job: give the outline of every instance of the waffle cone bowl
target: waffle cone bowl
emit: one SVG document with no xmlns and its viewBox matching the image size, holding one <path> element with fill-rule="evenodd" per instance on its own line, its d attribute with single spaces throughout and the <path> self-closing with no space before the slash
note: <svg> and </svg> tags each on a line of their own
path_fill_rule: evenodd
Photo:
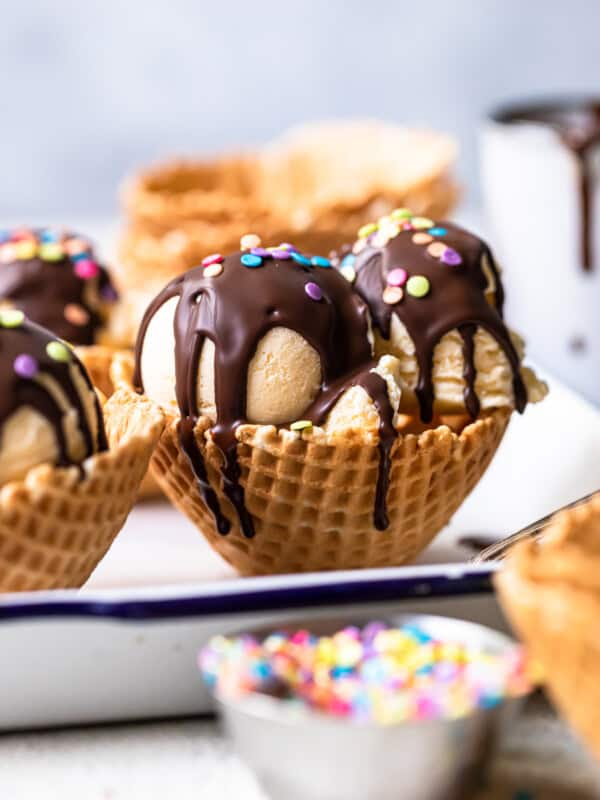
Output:
<svg viewBox="0 0 600 800">
<path fill-rule="evenodd" d="M 598 681 L 600 661 L 600 498 L 557 515 L 539 542 L 525 541 L 511 551 L 502 570 L 495 580 L 502 605 L 515 629 L 541 667 L 545 685 L 553 701 L 596 756 L 600 759 L 600 688 Z"/>
<path fill-rule="evenodd" d="M 159 409 L 143 398 L 119 391 L 105 404 L 104 413 L 109 450 L 88 458 L 83 464 L 83 478 L 78 467 L 62 468 L 44 465 L 31 469 L 23 480 L 6 484 L 0 491 L 0 592 L 81 587 L 109 548 L 123 524 L 134 503 L 151 454 L 163 427 L 163 416 Z"/>
<path fill-rule="evenodd" d="M 237 452 L 246 507 L 252 516 L 256 533 L 252 539 L 243 536 L 236 513 L 223 492 L 221 484 L 221 454 L 207 433 L 211 425 L 209 418 L 199 418 L 194 435 L 207 469 L 208 479 L 232 528 L 226 536 L 218 534 L 213 516 L 205 504 L 188 459 L 180 445 L 178 429 L 179 414 L 165 410 L 166 423 L 152 457 L 151 470 L 164 493 L 199 529 L 213 548 L 243 576 L 402 565 L 414 559 L 448 521 L 484 473 L 503 436 L 510 417 L 509 410 L 496 410 L 455 432 L 446 425 L 397 436 L 392 449 L 387 507 L 390 524 L 384 532 L 375 528 L 373 519 L 379 464 L 378 442 L 360 431 L 336 437 L 317 428 L 308 433 L 296 433 L 270 425 L 242 425 L 237 428 Z M 131 393 L 132 358 L 120 358 L 113 363 L 114 381 Z"/>
<path fill-rule="evenodd" d="M 442 219 L 455 204 L 459 190 L 449 173 L 457 151 L 452 140 L 443 135 L 373 122 L 311 124 L 293 130 L 255 154 L 203 161 L 178 160 L 143 171 L 126 182 L 122 199 L 129 221 L 121 241 L 120 256 L 125 268 L 120 278 L 127 289 L 147 286 L 149 281 L 156 287 L 196 264 L 208 253 L 236 251 L 242 234 L 256 230 L 267 244 L 291 240 L 303 251 L 324 254 L 354 240 L 358 227 L 398 206 L 409 206 L 417 213 Z"/>
</svg>

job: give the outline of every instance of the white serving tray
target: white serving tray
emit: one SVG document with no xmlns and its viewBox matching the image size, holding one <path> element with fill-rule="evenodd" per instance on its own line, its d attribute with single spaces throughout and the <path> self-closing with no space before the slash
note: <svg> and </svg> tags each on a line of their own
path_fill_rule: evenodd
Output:
<svg viewBox="0 0 600 800">
<path fill-rule="evenodd" d="M 212 633 L 316 615 L 361 612 L 377 617 L 398 609 L 448 614 L 499 626 L 503 623 L 491 589 L 491 566 L 473 568 L 464 563 L 469 554 L 456 543 L 463 534 L 505 535 L 564 503 L 600 487 L 600 413 L 555 380 L 550 396 L 542 405 L 529 408 L 522 418 L 515 415 L 500 449 L 486 476 L 452 521 L 414 567 L 240 579 L 207 547 L 202 536 L 165 502 L 144 503 L 136 507 L 111 550 L 83 590 L 5 595 L 0 600 L 0 730 L 202 713 L 210 708 L 196 669 L 196 652 Z"/>
</svg>

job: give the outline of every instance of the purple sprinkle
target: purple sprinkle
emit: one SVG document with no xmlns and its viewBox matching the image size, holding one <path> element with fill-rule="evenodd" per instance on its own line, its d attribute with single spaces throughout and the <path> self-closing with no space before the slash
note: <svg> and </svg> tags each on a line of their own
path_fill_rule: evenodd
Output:
<svg viewBox="0 0 600 800">
<path fill-rule="evenodd" d="M 448 247 L 442 254 L 440 259 L 444 264 L 452 266 L 456 266 L 462 264 L 462 259 L 459 253 L 453 249 Z"/>
<path fill-rule="evenodd" d="M 313 282 L 306 283 L 304 288 L 306 293 L 311 299 L 315 301 L 319 301 L 322 299 L 323 295 L 321 288 L 317 284 Z"/>
<path fill-rule="evenodd" d="M 115 302 L 118 298 L 118 293 L 112 285 L 108 284 L 103 286 L 100 293 L 103 299 L 107 302 Z"/>
<path fill-rule="evenodd" d="M 30 379 L 34 377 L 37 374 L 39 367 L 37 360 L 29 354 L 21 354 L 16 357 L 13 365 L 16 374 L 23 378 Z"/>
<path fill-rule="evenodd" d="M 271 253 L 266 248 L 260 247 L 254 247 L 256 248 L 251 248 L 250 253 L 257 256 L 264 258 L 266 257 L 270 257 Z"/>
<path fill-rule="evenodd" d="M 271 251 L 270 255 L 274 258 L 280 260 L 290 259 L 291 255 L 289 251 L 285 249 L 279 249 Z"/>
</svg>

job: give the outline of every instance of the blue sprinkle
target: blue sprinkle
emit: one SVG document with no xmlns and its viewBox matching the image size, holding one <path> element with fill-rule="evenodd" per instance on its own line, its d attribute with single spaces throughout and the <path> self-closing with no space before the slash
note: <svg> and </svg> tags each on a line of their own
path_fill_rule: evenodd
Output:
<svg viewBox="0 0 600 800">
<path fill-rule="evenodd" d="M 418 643 L 425 644 L 432 641 L 432 637 L 424 631 L 417 626 L 409 625 L 403 626 L 403 631 L 417 641 Z"/>
<path fill-rule="evenodd" d="M 44 243 L 54 242 L 58 240 L 58 235 L 54 232 L 50 230 L 43 230 L 40 235 L 40 241 Z"/>
<path fill-rule="evenodd" d="M 10 240 L 11 236 L 9 231 L 1 230 L 0 231 L 0 243 L 2 243 L 6 242 Z"/>
<path fill-rule="evenodd" d="M 270 666 L 266 663 L 260 662 L 253 665 L 251 669 L 252 675 L 258 679 L 265 679 L 271 676 L 272 672 Z"/>
<path fill-rule="evenodd" d="M 311 260 L 312 264 L 319 267 L 326 268 L 331 267 L 331 263 L 329 259 L 321 256 L 313 256 Z"/>
<path fill-rule="evenodd" d="M 490 709 L 494 708 L 500 704 L 502 700 L 502 697 L 497 695 L 483 695 L 480 699 L 478 704 L 480 708 L 486 709 Z"/>
<path fill-rule="evenodd" d="M 261 266 L 263 262 L 262 257 L 256 255 L 248 254 L 248 253 L 241 256 L 241 263 L 245 266 L 249 268 L 256 268 Z"/>
<path fill-rule="evenodd" d="M 433 227 L 428 230 L 428 234 L 435 236 L 443 236 L 447 234 L 447 229 L 446 229 L 442 227 Z"/>
<path fill-rule="evenodd" d="M 85 259 L 86 260 L 90 258 L 90 252 L 87 250 L 80 252 L 70 255 L 70 259 L 73 261 L 83 260 Z"/>
<path fill-rule="evenodd" d="M 312 263 L 310 259 L 298 252 L 291 251 L 291 256 L 294 261 L 300 264 L 307 266 L 312 266 Z"/>
<path fill-rule="evenodd" d="M 341 265 L 344 266 L 353 266 L 356 260 L 356 256 L 351 253 L 347 253 L 342 260 Z"/>
<path fill-rule="evenodd" d="M 416 674 L 420 676 L 424 676 L 429 674 L 433 671 L 433 667 L 434 668 L 432 664 L 426 664 L 416 670 Z"/>
<path fill-rule="evenodd" d="M 331 669 L 331 676 L 335 679 L 340 678 L 338 677 L 343 677 L 352 673 L 352 667 L 346 667 L 336 666 Z"/>
</svg>

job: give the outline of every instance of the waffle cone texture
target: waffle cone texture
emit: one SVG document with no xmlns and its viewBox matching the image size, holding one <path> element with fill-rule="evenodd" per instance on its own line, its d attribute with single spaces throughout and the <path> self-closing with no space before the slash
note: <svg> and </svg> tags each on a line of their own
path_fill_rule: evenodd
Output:
<svg viewBox="0 0 600 800">
<path fill-rule="evenodd" d="M 105 345 L 75 347 L 76 354 L 87 370 L 93 384 L 107 399 L 114 394 L 116 388 L 111 370 L 116 354 L 121 353 L 123 357 L 127 358 L 127 351 L 121 351 Z M 138 500 L 149 500 L 163 496 L 160 488 L 148 469 L 139 487 Z"/>
<path fill-rule="evenodd" d="M 553 701 L 596 757 L 600 758 L 600 588 L 600 497 L 557 515 L 539 542 L 527 541 L 518 545 L 510 552 L 503 569 L 496 577 L 496 585 L 503 608 L 530 653 L 540 664 L 545 685 Z"/>
<path fill-rule="evenodd" d="M 43 465 L 30 469 L 24 480 L 7 484 L 0 489 L 0 592 L 77 588 L 82 586 L 109 548 L 133 506 L 153 449 L 160 435 L 164 422 L 162 412 L 146 400 L 119 390 L 104 406 L 104 416 L 110 450 L 92 456 L 83 463 L 83 478 L 78 468 L 73 466 L 65 468 Z"/>
<path fill-rule="evenodd" d="M 178 429 L 179 417 L 175 410 L 165 412 L 166 422 L 151 461 L 152 473 L 169 500 L 195 524 L 214 549 L 242 575 L 257 575 L 401 565 L 412 561 L 444 527 L 483 474 L 500 443 L 511 413 L 505 408 L 486 414 L 457 433 L 444 425 L 415 434 L 400 434 L 393 444 L 387 506 L 390 524 L 385 531 L 374 527 L 374 506 L 379 467 L 377 440 L 360 431 L 334 435 L 317 428 L 309 432 L 293 432 L 270 425 L 240 425 L 236 431 L 238 460 L 246 507 L 255 522 L 255 537 L 246 539 L 240 528 L 236 512 L 222 491 L 220 469 L 223 458 L 208 433 L 211 421 L 200 417 L 194 435 L 207 469 L 208 479 L 232 528 L 225 537 L 217 532 L 213 515 L 205 504 L 188 459 L 180 445 Z M 121 360 L 116 363 L 117 380 L 124 386 L 132 365 Z"/>
</svg>

